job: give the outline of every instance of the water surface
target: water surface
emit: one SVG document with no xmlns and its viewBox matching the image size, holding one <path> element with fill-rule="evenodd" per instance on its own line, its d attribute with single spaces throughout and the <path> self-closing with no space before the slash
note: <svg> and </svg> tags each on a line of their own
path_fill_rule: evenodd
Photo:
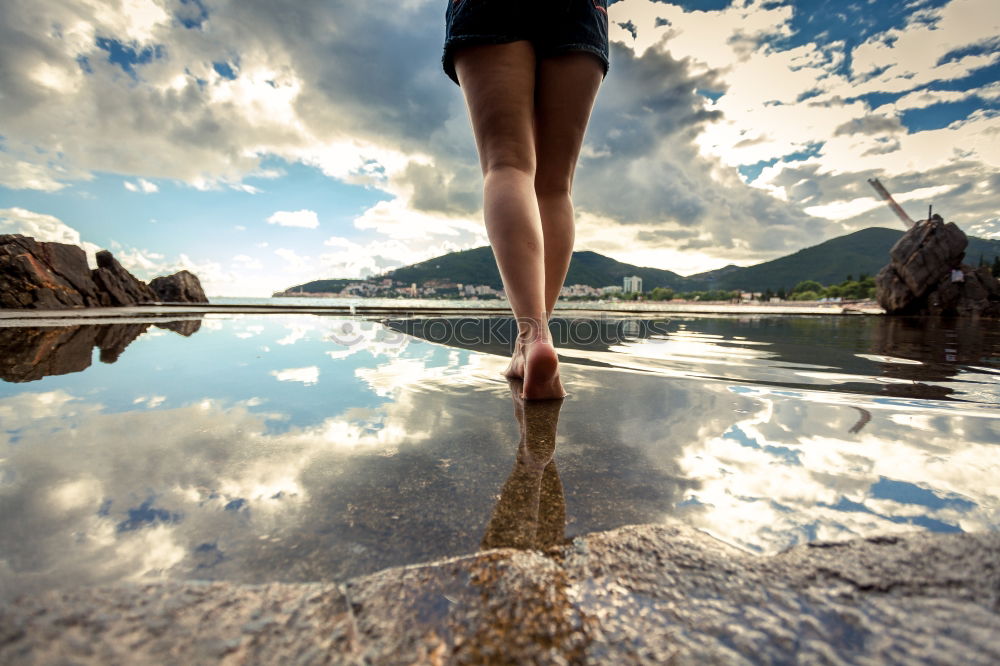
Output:
<svg viewBox="0 0 1000 666">
<path fill-rule="evenodd" d="M 773 552 L 804 541 L 917 530 L 952 531 L 996 530 L 1000 524 L 1000 407 L 1000 337 L 995 327 L 878 317 L 709 317 L 560 319 L 554 324 L 570 396 L 560 403 L 523 404 L 500 372 L 505 366 L 511 322 L 502 318 L 400 316 L 385 320 L 273 314 L 258 316 L 221 315 L 124 325 L 0 327 L 0 596 L 53 587 L 166 577 L 250 582 L 339 580 L 389 567 L 505 545 L 542 548 L 591 531 L 676 517 L 751 552 Z"/>
</svg>

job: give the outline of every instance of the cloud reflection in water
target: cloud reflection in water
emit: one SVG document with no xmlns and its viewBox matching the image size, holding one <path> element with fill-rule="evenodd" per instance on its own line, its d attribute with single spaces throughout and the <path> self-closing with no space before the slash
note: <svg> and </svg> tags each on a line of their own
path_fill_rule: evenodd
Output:
<svg viewBox="0 0 1000 666">
<path fill-rule="evenodd" d="M 497 503 L 518 454 L 519 425 L 512 419 L 501 344 L 485 349 L 427 342 L 372 321 L 274 316 L 208 319 L 196 336 L 138 336 L 114 363 L 22 384 L 0 384 L 0 593 L 164 575 L 252 582 L 337 580 L 390 566 L 475 551 L 502 509 Z M 997 409 L 979 394 L 995 397 L 996 339 L 962 331 L 880 328 L 866 318 L 801 323 L 688 318 L 649 330 L 649 336 L 566 348 L 565 378 L 572 392 L 562 406 L 552 471 L 563 486 L 565 536 L 676 516 L 744 548 L 770 552 L 801 541 L 916 529 L 996 529 L 1000 521 Z M 823 372 L 854 377 L 854 392 L 823 385 Z M 277 373 L 310 368 L 309 381 L 278 381 Z M 940 344 L 948 344 L 955 361 L 936 356 Z"/>
</svg>

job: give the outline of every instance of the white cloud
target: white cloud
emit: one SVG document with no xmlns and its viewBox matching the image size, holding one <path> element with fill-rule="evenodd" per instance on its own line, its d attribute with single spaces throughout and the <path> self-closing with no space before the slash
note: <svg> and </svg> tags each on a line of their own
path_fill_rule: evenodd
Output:
<svg viewBox="0 0 1000 666">
<path fill-rule="evenodd" d="M 319 220 L 316 212 L 304 209 L 297 211 L 278 211 L 271 215 L 266 221 L 270 224 L 274 224 L 287 227 L 294 227 L 314 229 L 319 227 Z"/>
<path fill-rule="evenodd" d="M 274 254 L 285 260 L 287 264 L 285 270 L 296 272 L 300 272 L 311 267 L 312 262 L 311 258 L 298 255 L 295 251 L 287 248 L 279 248 L 274 251 Z"/>
<path fill-rule="evenodd" d="M 134 399 L 132 404 L 145 404 L 146 407 L 150 409 L 154 409 L 162 405 L 167 400 L 166 396 L 154 395 L 149 396 L 141 396 Z"/>
<path fill-rule="evenodd" d="M 852 73 L 855 80 L 855 94 L 878 91 L 891 92 L 904 92 L 937 80 L 950 80 L 960 78 L 974 70 L 1000 61 L 1000 51 L 996 48 L 1000 41 L 1000 15 L 993 0 L 953 0 L 938 8 L 918 11 L 910 17 L 906 26 L 873 36 L 852 51 Z M 984 54 L 957 55 L 971 44 L 987 47 Z"/>
<path fill-rule="evenodd" d="M 42 242 L 54 242 L 71 244 L 81 246 L 87 255 L 91 268 L 96 267 L 95 253 L 101 249 L 95 244 L 81 241 L 80 233 L 54 216 L 38 213 L 21 208 L 0 209 L 0 232 L 7 233 L 21 234 Z"/>
<path fill-rule="evenodd" d="M 297 382 L 308 386 L 318 383 L 319 376 L 320 372 L 318 366 L 311 366 L 309 367 L 284 369 L 272 371 L 270 374 L 275 377 L 278 381 L 289 382 Z"/>
<path fill-rule="evenodd" d="M 32 237 L 39 241 L 75 244 L 80 244 L 80 233 L 54 216 L 37 213 L 21 208 L 9 208 L 0 210 L 0 228 L 6 233 L 18 233 Z"/>
<path fill-rule="evenodd" d="M 135 182 L 127 181 L 123 181 L 123 184 L 126 190 L 133 192 L 140 192 L 148 194 L 159 192 L 159 187 L 154 183 L 142 178 Z"/>
<path fill-rule="evenodd" d="M 232 265 L 236 268 L 243 270 L 263 270 L 263 263 L 258 259 L 242 254 L 232 257 Z"/>
<path fill-rule="evenodd" d="M 88 178 L 88 174 L 84 172 L 71 173 L 67 170 L 55 164 L 34 162 L 18 159 L 6 152 L 0 151 L 0 186 L 16 190 L 26 189 L 53 192 L 63 189 L 67 185 L 63 180 L 72 177 L 78 179 Z"/>
<path fill-rule="evenodd" d="M 486 242 L 480 222 L 480 176 L 461 92 L 442 75 L 438 60 L 440 11 L 433 2 L 300 3 L 290 15 L 269 4 L 219 1 L 203 28 L 187 29 L 173 14 L 192 10 L 167 0 L 113 0 L 107 3 L 54 1 L 43 3 L 5 2 L 0 9 L 0 59 L 9 67 L 0 112 L 4 120 L 4 143 L 0 152 L 0 185 L 53 192 L 94 172 L 121 173 L 129 190 L 152 192 L 162 177 L 207 190 L 225 188 L 260 193 L 243 179 L 279 177 L 282 170 L 262 167 L 273 159 L 315 166 L 332 178 L 376 188 L 392 196 L 357 216 L 355 247 L 337 246 L 311 263 L 284 257 L 301 278 L 356 276 Z M 938 185 L 957 187 L 974 175 L 997 169 L 996 113 L 984 111 L 937 130 L 908 134 L 897 122 L 906 110 L 964 98 L 961 92 L 929 91 L 928 82 L 955 79 L 1000 58 L 996 49 L 962 55 L 961 48 L 986 44 L 1000 31 L 990 0 L 954 0 L 936 9 L 919 11 L 906 26 L 874 36 L 852 50 L 844 43 L 810 44 L 789 48 L 774 40 L 792 35 L 792 16 L 804 6 L 747 0 L 716 11 L 686 11 L 665 1 L 623 0 L 610 6 L 615 62 L 597 107 L 578 173 L 578 210 L 609 225 L 598 237 L 631 238 L 633 260 L 702 269 L 721 263 L 765 259 L 824 239 L 863 222 L 872 211 L 844 204 L 867 196 L 839 177 L 848 173 L 862 187 L 867 173 L 900 179 L 935 170 Z M 996 217 L 995 194 L 948 200 L 960 223 L 992 225 Z M 261 293 L 274 288 L 247 266 L 218 274 L 220 288 Z M 97 37 L 113 39 L 145 56 L 128 74 L 97 45 Z M 314 210 L 274 212 L 268 223 L 312 230 L 320 226 Z M 863 101 L 844 102 L 866 91 L 907 93 L 894 103 L 874 109 Z M 782 158 L 748 187 L 735 168 Z M 236 77 L 219 76 L 214 62 L 229 62 Z M 995 100 L 996 86 L 985 86 L 975 94 Z M 698 89 L 722 95 L 712 103 Z M 866 119 L 882 117 L 881 131 Z M 634 25 L 635 37 L 618 24 Z M 856 126 L 867 131 L 837 133 Z"/>
</svg>

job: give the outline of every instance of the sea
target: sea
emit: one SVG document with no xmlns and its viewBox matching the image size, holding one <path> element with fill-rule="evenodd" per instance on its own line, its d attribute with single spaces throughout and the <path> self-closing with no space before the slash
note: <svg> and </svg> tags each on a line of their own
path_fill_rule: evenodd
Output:
<svg viewBox="0 0 1000 666">
<path fill-rule="evenodd" d="M 2 320 L 0 339 L 0 598 L 74 586 L 167 579 L 229 580 L 243 583 L 341 581 L 382 569 L 506 546 L 543 550 L 589 533 L 631 524 L 683 522 L 750 553 L 773 553 L 805 543 L 918 532 L 994 531 L 1000 526 L 1000 331 L 994 322 L 834 314 L 558 311 L 552 323 L 568 397 L 555 401 L 522 401 L 518 381 L 504 378 L 514 327 L 499 301 L 497 313 L 481 312 L 484 302 L 446 302 L 455 312 L 439 313 L 442 303 L 358 301 L 356 311 L 303 312 L 276 307 L 264 312 L 240 312 L 244 306 L 275 305 L 275 299 L 226 301 L 231 311 L 133 313 L 119 324 L 91 318 Z M 281 299 L 284 305 L 323 306 L 319 299 Z"/>
</svg>

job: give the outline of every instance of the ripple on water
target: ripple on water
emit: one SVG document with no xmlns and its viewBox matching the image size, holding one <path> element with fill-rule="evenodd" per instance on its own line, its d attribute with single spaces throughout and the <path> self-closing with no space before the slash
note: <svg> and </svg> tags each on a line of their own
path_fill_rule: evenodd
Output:
<svg viewBox="0 0 1000 666">
<path fill-rule="evenodd" d="M 955 323 L 870 317 L 769 317 L 573 318 L 554 322 L 569 396 L 554 415 L 519 403 L 501 376 L 513 329 L 508 319 L 467 317 L 340 318 L 270 315 L 209 317 L 199 321 L 3 329 L 0 399 L 0 595 L 47 587 L 162 576 L 251 582 L 337 580 L 391 566 L 469 552 L 511 533 L 525 544 L 540 533 L 553 540 L 627 524 L 679 518 L 747 551 L 773 552 L 796 543 L 911 530 L 958 531 L 995 530 L 1000 523 L 998 428 L 1000 342 L 994 328 Z M 537 453 L 545 442 L 555 442 L 554 455 Z"/>
</svg>

